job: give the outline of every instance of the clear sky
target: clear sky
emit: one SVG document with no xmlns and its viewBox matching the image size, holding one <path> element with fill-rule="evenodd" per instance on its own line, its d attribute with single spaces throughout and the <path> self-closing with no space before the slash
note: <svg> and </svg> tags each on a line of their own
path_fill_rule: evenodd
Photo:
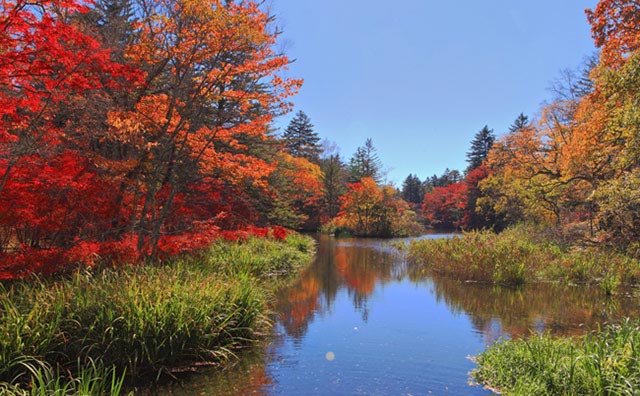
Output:
<svg viewBox="0 0 640 396">
<path fill-rule="evenodd" d="M 342 156 L 348 159 L 367 137 L 372 138 L 381 159 L 389 170 L 388 179 L 399 185 L 410 172 L 416 174 L 422 179 L 447 168 L 463 170 L 466 166 L 465 154 L 474 135 L 486 124 L 499 136 L 504 134 L 519 112 L 535 117 L 542 102 L 552 97 L 547 88 L 562 68 L 576 68 L 594 49 L 584 9 L 595 6 L 596 0 L 458 0 L 405 0 L 393 1 L 371 0 L 271 0 L 271 9 L 283 31 L 282 41 L 286 54 L 295 61 L 290 68 L 289 75 L 304 78 L 305 84 L 295 99 L 295 111 L 302 110 L 310 116 L 319 135 L 338 144 Z M 277 126 L 285 128 L 294 113 L 278 119 Z"/>
</svg>

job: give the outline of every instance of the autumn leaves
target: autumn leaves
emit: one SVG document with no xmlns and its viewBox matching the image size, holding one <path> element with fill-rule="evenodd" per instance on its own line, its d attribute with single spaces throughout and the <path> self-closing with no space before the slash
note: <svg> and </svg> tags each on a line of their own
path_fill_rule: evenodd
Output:
<svg viewBox="0 0 640 396">
<path fill-rule="evenodd" d="M 0 260 L 3 278 L 39 271 L 54 272 L 67 263 L 94 263 L 98 255 L 101 260 L 130 261 L 203 247 L 220 234 L 221 227 L 237 228 L 259 220 L 262 215 L 254 208 L 255 196 L 265 192 L 269 177 L 276 167 L 276 161 L 258 152 L 252 142 L 264 140 L 273 116 L 289 109 L 288 97 L 296 92 L 301 82 L 280 76 L 289 59 L 273 51 L 276 35 L 271 26 L 272 19 L 253 2 L 185 1 L 99 1 L 89 9 L 75 1 L 5 1 L 0 10 Z"/>
</svg>

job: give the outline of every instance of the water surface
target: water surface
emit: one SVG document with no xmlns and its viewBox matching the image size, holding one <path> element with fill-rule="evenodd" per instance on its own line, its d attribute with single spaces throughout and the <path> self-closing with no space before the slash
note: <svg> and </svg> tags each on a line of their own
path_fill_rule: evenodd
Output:
<svg viewBox="0 0 640 396">
<path fill-rule="evenodd" d="M 519 337 L 542 331 L 563 335 L 581 334 L 601 323 L 625 316 L 637 316 L 639 299 L 628 296 L 608 298 L 597 288 L 543 284 L 529 285 L 518 289 L 500 288 L 489 285 L 418 275 L 386 241 L 367 239 L 335 239 L 323 236 L 319 238 L 317 258 L 290 287 L 281 290 L 274 305 L 276 321 L 272 337 L 266 346 L 247 352 L 236 365 L 222 371 L 206 371 L 191 377 L 184 384 L 174 384 L 162 390 L 162 394 L 189 395 L 491 395 L 489 391 L 469 384 L 469 371 L 475 367 L 469 356 L 477 354 L 501 337 Z M 426 237 L 434 238 L 447 236 L 434 234 Z"/>
</svg>

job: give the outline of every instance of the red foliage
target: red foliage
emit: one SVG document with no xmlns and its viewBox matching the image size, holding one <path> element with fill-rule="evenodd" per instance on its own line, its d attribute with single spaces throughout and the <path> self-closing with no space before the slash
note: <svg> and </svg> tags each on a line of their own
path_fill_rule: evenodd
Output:
<svg viewBox="0 0 640 396">
<path fill-rule="evenodd" d="M 492 224 L 487 224 L 487 219 L 481 216 L 476 210 L 476 201 L 481 197 L 482 193 L 479 186 L 480 182 L 490 175 L 490 169 L 484 164 L 469 172 L 463 181 L 466 191 L 466 198 L 464 204 L 463 218 L 459 226 L 459 227 L 467 229 L 471 228 L 472 229 L 481 228 L 485 226 L 489 226 Z"/>
<path fill-rule="evenodd" d="M 463 211 L 466 205 L 466 185 L 462 182 L 457 182 L 444 187 L 435 187 L 431 193 L 425 194 L 422 206 L 422 214 L 425 219 L 429 221 L 430 225 L 436 228 L 457 228 L 461 226 L 463 216 Z"/>
<path fill-rule="evenodd" d="M 274 112 L 288 109 L 287 98 L 296 91 L 301 81 L 279 78 L 276 74 L 288 64 L 287 58 L 271 51 L 276 37 L 268 27 L 270 19 L 254 2 L 176 2 L 174 7 L 156 6 L 170 14 L 165 20 L 152 13 L 148 18 L 164 23 L 163 32 L 181 37 L 166 48 L 165 35 L 156 36 L 145 24 L 134 24 L 140 33 L 135 44 L 121 49 L 130 65 L 113 62 L 111 51 L 75 24 L 77 14 L 88 11 L 81 0 L 5 0 L 0 9 L 0 279 L 20 278 L 35 273 L 47 275 L 97 263 L 134 263 L 147 256 L 166 257 L 204 248 L 217 238 L 245 239 L 251 235 L 282 240 L 289 232 L 283 228 L 262 228 L 252 226 L 261 215 L 253 206 L 246 185 L 261 188 L 274 167 L 254 154 L 240 139 L 255 138 L 263 141 Z M 212 104 L 203 104 L 219 86 L 231 87 L 215 94 L 236 106 L 231 112 L 240 122 L 220 125 L 187 118 Z M 176 84 L 183 82 L 183 68 L 188 68 L 194 79 L 175 91 L 189 91 L 197 80 L 200 90 L 193 90 L 190 97 L 173 97 L 165 93 L 166 78 L 176 77 Z M 234 86 L 245 85 L 251 77 L 265 86 L 245 93 Z M 218 66 L 221 51 L 245 54 Z M 303 171 L 283 175 L 298 183 L 308 184 Z M 201 37 L 217 37 L 206 46 L 201 45 Z M 158 72 L 152 77 L 141 70 Z M 120 102 L 128 102 L 125 109 L 117 106 Z M 178 23 L 170 18 L 185 18 Z"/>
<path fill-rule="evenodd" d="M 463 180 L 457 183 L 451 184 L 445 187 L 436 187 L 432 192 L 425 195 L 422 206 L 422 215 L 433 227 L 440 228 L 479 228 L 486 225 L 476 212 L 476 201 L 480 197 L 481 192 L 478 186 L 480 182 L 489 175 L 489 170 L 486 165 L 482 165 L 477 168 L 469 172 Z"/>
</svg>

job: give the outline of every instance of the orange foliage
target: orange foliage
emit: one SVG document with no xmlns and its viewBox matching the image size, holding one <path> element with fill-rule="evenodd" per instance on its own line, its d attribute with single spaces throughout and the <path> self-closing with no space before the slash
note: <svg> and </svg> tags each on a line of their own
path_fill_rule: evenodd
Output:
<svg viewBox="0 0 640 396">
<path fill-rule="evenodd" d="M 640 5 L 637 0 L 600 0 L 595 9 L 596 10 L 586 9 L 588 19 L 592 27 L 592 33 L 596 46 L 602 49 L 601 56 L 602 63 L 609 67 L 618 68 L 624 63 L 625 59 L 630 53 L 640 49 Z"/>
<path fill-rule="evenodd" d="M 288 59 L 272 51 L 277 36 L 269 29 L 270 19 L 253 0 L 239 3 L 214 0 L 160 0 L 151 2 L 136 25 L 138 39 L 126 49 L 127 60 L 146 72 L 146 83 L 132 109 L 110 112 L 111 142 L 129 148 L 129 154 L 120 160 L 136 165 L 123 183 L 130 202 L 134 203 L 132 228 L 136 230 L 139 251 L 152 256 L 158 255 L 160 241 L 185 241 L 195 233 L 207 234 L 206 229 L 200 230 L 193 224 L 215 222 L 223 212 L 206 212 L 197 208 L 187 209 L 220 188 L 241 190 L 248 183 L 262 189 L 267 188 L 268 178 L 277 167 L 252 153 L 248 140 L 267 140 L 266 132 L 275 113 L 289 110 L 290 104 L 285 100 L 296 91 L 302 81 L 282 78 L 277 75 L 288 65 Z M 183 217 L 190 213 L 197 216 L 178 220 L 175 215 L 178 206 Z M 305 173 L 299 172 L 287 177 L 302 178 Z M 117 160 L 106 164 L 117 168 Z"/>
</svg>

